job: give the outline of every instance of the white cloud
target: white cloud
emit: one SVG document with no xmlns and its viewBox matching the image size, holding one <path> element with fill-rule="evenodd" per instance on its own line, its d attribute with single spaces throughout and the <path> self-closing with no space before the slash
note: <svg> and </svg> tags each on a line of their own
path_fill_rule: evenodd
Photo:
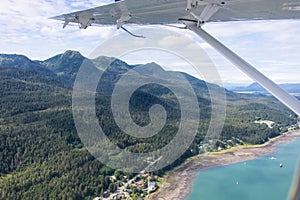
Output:
<svg viewBox="0 0 300 200">
<path fill-rule="evenodd" d="M 116 27 L 101 27 L 101 29 L 98 27 L 90 27 L 87 29 L 81 29 L 80 31 L 80 35 L 84 37 L 93 37 L 104 38 L 108 38 L 112 36 L 113 36 L 114 32 L 116 32 Z"/>
<path fill-rule="evenodd" d="M 102 29 L 93 27 L 86 30 L 79 30 L 77 26 L 70 26 L 65 29 L 62 29 L 62 22 L 50 19 L 48 18 L 61 14 L 98 6 L 114 2 L 106 0 L 99 1 L 93 0 L 88 1 L 68 0 L 61 1 L 51 0 L 38 0 L 34 1 L 24 0 L 2 0 L 0 10 L 0 25 L 5 28 L 0 29 L 1 41 L 0 39 L 1 51 L 3 53 L 18 53 L 27 55 L 31 58 L 36 59 L 45 59 L 56 53 L 60 53 L 70 49 L 81 50 L 83 54 L 87 55 L 98 42 L 94 42 L 101 40 L 110 36 L 113 30 L 112 28 L 107 27 Z"/>
<path fill-rule="evenodd" d="M 190 40 L 184 36 L 177 36 L 171 35 L 166 37 L 165 37 L 161 39 L 158 43 L 162 46 L 171 48 L 173 47 L 174 49 L 174 47 L 178 48 L 179 47 L 183 47 L 187 46 L 190 42 Z"/>
<path fill-rule="evenodd" d="M 206 24 L 203 28 L 231 49 L 268 76 L 278 82 L 300 82 L 300 79 L 293 74 L 300 74 L 300 59 L 299 54 L 300 38 L 295 36 L 300 35 L 300 21 L 267 21 L 220 23 Z M 236 69 L 231 64 L 224 60 L 222 56 L 217 52 L 209 48 L 205 48 L 206 43 L 204 43 L 204 48 L 209 54 L 213 60 L 218 65 L 226 80 L 235 79 L 240 82 L 248 79 L 243 77 L 241 73 L 235 73 Z"/>
</svg>

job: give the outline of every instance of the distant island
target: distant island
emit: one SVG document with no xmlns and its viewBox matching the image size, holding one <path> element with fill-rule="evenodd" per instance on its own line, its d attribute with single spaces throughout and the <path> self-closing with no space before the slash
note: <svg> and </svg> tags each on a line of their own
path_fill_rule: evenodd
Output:
<svg viewBox="0 0 300 200">
<path fill-rule="evenodd" d="M 231 88 L 230 90 L 235 92 L 242 93 L 252 93 L 265 94 L 269 94 L 269 92 L 267 91 L 261 86 L 257 83 L 253 83 L 248 86 L 244 87 L 239 87 Z M 280 87 L 289 93 L 294 95 L 296 96 L 300 96 L 300 83 L 296 83 L 292 84 L 279 84 Z"/>
</svg>

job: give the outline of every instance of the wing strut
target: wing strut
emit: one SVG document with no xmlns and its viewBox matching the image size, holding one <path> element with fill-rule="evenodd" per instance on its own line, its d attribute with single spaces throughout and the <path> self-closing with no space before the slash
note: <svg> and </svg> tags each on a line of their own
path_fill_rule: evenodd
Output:
<svg viewBox="0 0 300 200">
<path fill-rule="evenodd" d="M 271 80 L 248 63 L 217 40 L 212 36 L 196 24 L 198 23 L 193 22 L 181 21 L 188 26 L 186 27 L 198 35 L 208 43 L 220 53 L 229 60 L 248 76 L 259 83 L 263 87 L 279 100 L 293 111 L 300 117 L 300 102 L 294 97 L 286 92 Z"/>
</svg>

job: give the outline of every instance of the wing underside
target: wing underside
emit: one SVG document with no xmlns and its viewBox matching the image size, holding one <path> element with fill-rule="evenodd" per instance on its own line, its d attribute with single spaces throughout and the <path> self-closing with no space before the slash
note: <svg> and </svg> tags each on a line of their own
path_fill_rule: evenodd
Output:
<svg viewBox="0 0 300 200">
<path fill-rule="evenodd" d="M 233 0 L 231 1 L 227 1 L 223 8 L 218 11 L 211 19 L 210 21 L 239 21 L 244 20 L 242 21 L 249 20 L 269 20 L 292 19 L 300 19 L 300 1 L 298 0 L 286 1 L 288 0 L 241 0 L 237 1 Z"/>
<path fill-rule="evenodd" d="M 178 19 L 185 19 L 194 20 L 201 16 L 208 6 L 212 5 L 216 5 L 217 7 L 207 20 L 204 16 L 205 22 L 220 22 L 235 21 L 258 20 L 269 20 L 292 19 L 300 19 L 300 0 L 293 0 L 291 1 L 281 0 L 203 0 L 125 0 L 115 3 L 86 10 L 85 10 L 53 17 L 55 19 L 65 21 L 65 26 L 70 22 L 82 24 L 83 29 L 92 24 L 101 25 L 115 25 L 119 23 L 121 25 L 126 23 L 135 24 L 141 24 L 145 25 L 150 24 L 171 24 L 178 23 Z M 188 11 L 189 1 L 194 3 L 192 9 Z"/>
</svg>

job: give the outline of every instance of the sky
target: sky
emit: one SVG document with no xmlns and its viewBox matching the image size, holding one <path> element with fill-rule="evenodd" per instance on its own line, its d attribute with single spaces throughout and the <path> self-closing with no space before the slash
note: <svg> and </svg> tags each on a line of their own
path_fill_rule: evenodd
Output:
<svg viewBox="0 0 300 200">
<path fill-rule="evenodd" d="M 44 60 L 67 50 L 75 50 L 80 52 L 85 56 L 89 56 L 95 49 L 119 34 L 123 34 L 124 31 L 120 30 L 113 26 L 97 27 L 90 27 L 85 30 L 81 30 L 75 25 L 62 29 L 62 22 L 50 19 L 49 18 L 57 15 L 104 5 L 113 2 L 112 0 L 88 0 L 84 1 L 74 0 L 37 0 L 33 1 L 27 0 L 1 0 L 0 5 L 0 53 L 13 54 L 22 54 L 34 60 Z M 285 20 L 287 21 L 265 21 L 218 23 L 205 24 L 204 29 L 242 57 L 270 78 L 277 83 L 300 83 L 300 47 L 300 21 Z M 181 30 L 173 28 L 173 30 L 191 39 L 201 46 L 207 53 L 218 70 L 224 85 L 237 84 L 249 84 L 253 81 L 245 75 L 202 40 L 194 34 L 186 30 Z M 175 63 L 173 58 L 165 59 L 169 57 L 160 52 L 152 52 L 151 54 L 156 56 L 149 56 L 149 52 L 140 52 L 137 54 L 133 54 L 123 58 L 128 63 L 151 62 L 157 62 L 161 61 L 163 66 L 183 70 L 193 75 L 198 76 L 194 70 L 190 68 L 179 67 L 180 61 Z M 173 42 L 175 41 L 167 38 L 161 38 L 162 41 Z M 154 27 L 156 28 L 166 29 L 166 27 Z M 177 40 L 178 48 L 181 46 Z M 136 27 L 131 28 L 134 31 Z M 169 64 L 173 61 L 173 65 Z"/>
</svg>

